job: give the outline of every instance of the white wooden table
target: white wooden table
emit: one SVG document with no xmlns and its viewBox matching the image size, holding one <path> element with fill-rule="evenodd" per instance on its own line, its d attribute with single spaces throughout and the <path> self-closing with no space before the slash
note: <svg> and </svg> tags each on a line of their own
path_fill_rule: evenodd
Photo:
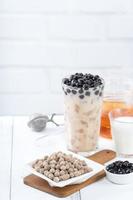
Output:
<svg viewBox="0 0 133 200">
<path fill-rule="evenodd" d="M 43 154 L 61 149 L 65 149 L 65 144 L 63 132 L 63 127 L 58 128 L 53 125 L 49 124 L 44 132 L 40 133 L 32 132 L 27 126 L 28 117 L 0 117 L 0 200 L 22 200 L 26 199 L 33 200 L 55 200 L 59 199 L 50 195 L 34 189 L 27 186 L 23 184 L 23 177 L 28 174 L 27 168 L 25 167 L 27 163 L 38 156 Z M 84 200 L 88 199 L 95 200 L 105 200 L 103 199 L 112 200 L 124 200 L 129 198 L 132 199 L 133 197 L 133 184 L 127 185 L 118 185 L 110 183 L 105 177 L 99 181 L 83 189 L 79 192 L 69 197 L 65 198 L 65 200 L 72 199 L 76 200 L 80 199 Z M 108 148 L 112 150 L 113 146 L 112 142 L 104 139 L 100 139 L 100 148 Z M 62 120 L 59 116 L 58 121 Z M 42 137 L 48 135 L 50 137 Z M 57 133 L 57 135 L 53 134 Z"/>
</svg>

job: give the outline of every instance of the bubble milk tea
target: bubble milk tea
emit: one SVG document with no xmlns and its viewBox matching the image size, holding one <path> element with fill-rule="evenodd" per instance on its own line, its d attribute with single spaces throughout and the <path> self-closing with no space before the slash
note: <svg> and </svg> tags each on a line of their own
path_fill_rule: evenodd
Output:
<svg viewBox="0 0 133 200">
<path fill-rule="evenodd" d="M 62 88 L 64 92 L 65 108 L 65 124 L 66 128 L 67 144 L 68 149 L 75 152 L 82 152 L 86 153 L 95 150 L 98 144 L 98 140 L 100 128 L 100 122 L 102 103 L 103 98 L 104 80 L 100 77 L 97 75 L 78 73 L 76 73 L 67 78 L 62 79 Z"/>
</svg>

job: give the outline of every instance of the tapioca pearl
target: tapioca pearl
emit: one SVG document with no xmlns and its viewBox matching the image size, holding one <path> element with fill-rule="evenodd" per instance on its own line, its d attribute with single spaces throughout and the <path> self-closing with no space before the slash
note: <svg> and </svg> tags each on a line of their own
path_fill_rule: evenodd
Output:
<svg viewBox="0 0 133 200">
<path fill-rule="evenodd" d="M 90 96 L 90 92 L 88 91 L 86 92 L 85 93 L 86 96 Z"/>
<path fill-rule="evenodd" d="M 103 90 L 104 89 L 104 85 L 100 88 Z"/>
<path fill-rule="evenodd" d="M 93 88 L 94 92 L 97 88 L 95 87 Z"/>
<path fill-rule="evenodd" d="M 99 94 L 99 90 L 96 90 L 95 93 L 95 95 L 98 95 Z"/>
<path fill-rule="evenodd" d="M 71 93 L 71 90 L 67 88 L 66 92 L 67 90 L 67 93 Z"/>
<path fill-rule="evenodd" d="M 68 92 L 64 91 L 65 95 L 67 95 L 67 93 Z"/>
<path fill-rule="evenodd" d="M 89 87 L 86 83 L 84 86 L 84 90 L 88 90 L 89 88 Z"/>
<path fill-rule="evenodd" d="M 78 92 L 76 90 L 72 90 L 72 92 L 74 95 Z"/>
<path fill-rule="evenodd" d="M 78 92 L 81 94 L 85 91 L 81 88 Z"/>
<path fill-rule="evenodd" d="M 84 95 L 79 95 L 79 98 L 82 99 L 84 98 Z"/>
<path fill-rule="evenodd" d="M 104 95 L 103 94 L 101 91 L 99 94 L 100 97 Z"/>
</svg>

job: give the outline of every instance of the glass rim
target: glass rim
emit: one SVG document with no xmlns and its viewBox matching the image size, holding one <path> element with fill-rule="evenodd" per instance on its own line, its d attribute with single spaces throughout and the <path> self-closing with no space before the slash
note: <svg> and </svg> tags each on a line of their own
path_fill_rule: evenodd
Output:
<svg viewBox="0 0 133 200">
<path fill-rule="evenodd" d="M 133 121 L 120 121 L 119 122 L 118 117 L 133 117 L 133 106 L 132 109 L 132 115 L 131 112 L 131 108 L 120 108 L 114 109 L 109 112 L 109 114 L 108 114 L 110 119 L 120 123 L 131 124 L 133 124 Z M 124 112 L 122 115 L 122 111 L 123 112 L 125 111 L 130 111 L 130 113 L 124 114 Z M 115 111 L 117 113 L 116 116 L 112 116 Z"/>
</svg>

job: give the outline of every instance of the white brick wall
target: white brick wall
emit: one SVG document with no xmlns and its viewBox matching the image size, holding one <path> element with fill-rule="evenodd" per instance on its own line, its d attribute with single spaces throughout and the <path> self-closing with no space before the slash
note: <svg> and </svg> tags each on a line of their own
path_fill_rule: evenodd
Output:
<svg viewBox="0 0 133 200">
<path fill-rule="evenodd" d="M 133 78 L 133 58 L 132 54 L 133 50 L 133 0 L 44 0 L 1 0 L 0 3 L 0 115 L 23 114 L 29 114 L 35 112 L 49 113 L 54 112 L 63 113 L 63 99 L 61 93 L 61 85 L 60 87 L 61 78 L 67 74 L 78 71 L 97 73 L 103 76 L 107 80 L 114 75 Z"/>
</svg>

